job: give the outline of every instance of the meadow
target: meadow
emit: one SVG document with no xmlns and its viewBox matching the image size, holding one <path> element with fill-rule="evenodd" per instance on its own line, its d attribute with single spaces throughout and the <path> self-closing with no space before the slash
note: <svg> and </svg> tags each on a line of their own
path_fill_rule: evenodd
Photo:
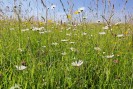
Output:
<svg viewBox="0 0 133 89">
<path fill-rule="evenodd" d="M 130 23 L 112 23 L 110 26 L 110 22 L 104 23 L 99 21 L 95 23 L 79 22 L 81 23 L 72 24 L 71 22 L 63 23 L 58 23 L 50 21 L 46 23 L 42 21 L 21 21 L 18 14 L 18 20 L 0 20 L 0 89 L 132 89 L 133 87 L 133 29 L 133 25 Z M 67 16 L 68 20 L 71 17 Z"/>
</svg>

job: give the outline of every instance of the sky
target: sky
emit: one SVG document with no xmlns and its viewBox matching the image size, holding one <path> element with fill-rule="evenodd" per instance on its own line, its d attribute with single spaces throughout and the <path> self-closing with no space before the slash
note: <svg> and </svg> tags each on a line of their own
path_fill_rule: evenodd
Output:
<svg viewBox="0 0 133 89">
<path fill-rule="evenodd" d="M 70 11 L 71 6 L 74 5 L 73 8 L 73 13 L 78 10 L 78 8 L 85 7 L 84 16 L 88 18 L 89 21 L 95 21 L 99 19 L 101 19 L 101 15 L 104 15 L 104 11 L 105 5 L 101 2 L 103 1 L 107 3 L 106 8 L 107 6 L 106 12 L 105 14 L 108 19 L 110 15 L 110 12 L 109 14 L 108 9 L 112 10 L 111 9 L 113 6 L 114 3 L 114 18 L 118 20 L 119 19 L 123 20 L 125 14 L 133 14 L 133 0 L 128 0 L 127 4 L 125 5 L 126 0 L 67 0 L 62 0 L 63 3 L 67 13 L 71 12 Z M 20 6 L 19 5 L 21 1 L 21 7 L 23 16 L 25 16 L 29 17 L 33 15 L 36 17 L 38 16 L 42 16 L 45 17 L 45 10 L 46 10 L 42 5 L 41 0 L 16 0 L 16 6 Z M 63 19 L 64 21 L 67 20 L 61 4 L 60 1 L 61 0 L 43 0 L 48 8 L 52 8 L 51 7 L 52 4 L 56 5 L 56 8 L 53 10 L 49 9 L 48 17 L 49 19 L 53 19 L 55 15 L 57 21 Z M 11 15 L 14 13 L 12 12 L 14 5 L 14 0 L 0 0 L 0 10 L 4 10 L 2 11 L 7 15 Z M 109 5 L 108 1 L 112 2 L 111 3 L 111 8 L 108 8 L 108 4 Z M 98 10 L 96 5 L 97 1 L 98 1 Z M 10 11 L 6 10 L 8 9 L 7 6 L 8 6 Z M 75 17 L 79 17 L 76 15 L 72 16 Z M 98 15 L 95 14 L 98 12 Z M 123 10 L 124 8 L 125 6 L 125 10 Z"/>
</svg>

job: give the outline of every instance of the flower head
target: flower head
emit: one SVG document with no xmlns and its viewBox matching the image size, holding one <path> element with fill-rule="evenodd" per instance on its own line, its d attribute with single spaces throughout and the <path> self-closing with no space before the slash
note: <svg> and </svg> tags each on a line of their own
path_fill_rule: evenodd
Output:
<svg viewBox="0 0 133 89">
<path fill-rule="evenodd" d="M 79 11 L 75 11 L 74 14 L 79 14 Z"/>
<path fill-rule="evenodd" d="M 72 61 L 72 66 L 81 66 L 83 63 L 83 61 L 81 60 L 73 62 Z"/>
<path fill-rule="evenodd" d="M 55 46 L 59 44 L 57 42 L 53 42 L 53 43 L 51 44 Z"/>
<path fill-rule="evenodd" d="M 85 32 L 83 32 L 82 35 L 87 35 L 87 33 Z"/>
<path fill-rule="evenodd" d="M 72 51 L 76 51 L 76 49 L 72 47 L 69 49 Z"/>
<path fill-rule="evenodd" d="M 97 47 L 94 47 L 94 50 L 101 51 L 101 48 Z"/>
<path fill-rule="evenodd" d="M 23 70 L 27 68 L 27 67 L 22 65 L 20 66 L 16 66 L 18 65 L 14 66 L 18 69 L 16 70 Z"/>
<path fill-rule="evenodd" d="M 14 28 L 10 28 L 10 30 L 16 30 Z"/>
<path fill-rule="evenodd" d="M 56 5 L 51 5 L 51 9 L 55 9 L 56 7 Z"/>
<path fill-rule="evenodd" d="M 107 26 L 106 26 L 101 29 L 107 30 L 110 28 Z"/>
<path fill-rule="evenodd" d="M 104 32 L 99 32 L 100 36 L 101 35 L 107 34 Z"/>
<path fill-rule="evenodd" d="M 121 24 L 121 22 L 117 22 L 115 25 L 117 26 Z"/>
<path fill-rule="evenodd" d="M 85 7 L 82 7 L 78 9 L 79 13 L 84 11 L 85 9 Z"/>
<path fill-rule="evenodd" d="M 83 19 L 87 19 L 88 18 L 84 16 Z"/>
<path fill-rule="evenodd" d="M 117 37 L 120 38 L 124 36 L 123 34 L 118 34 Z"/>
<path fill-rule="evenodd" d="M 67 42 L 69 40 L 64 39 L 60 40 L 63 42 Z"/>
<path fill-rule="evenodd" d="M 110 55 L 104 56 L 109 59 L 114 57 L 113 53 L 112 55 Z"/>
<path fill-rule="evenodd" d="M 100 23 L 102 21 L 98 20 L 97 23 Z"/>
<path fill-rule="evenodd" d="M 61 53 L 64 57 L 66 54 L 66 52 Z"/>
</svg>

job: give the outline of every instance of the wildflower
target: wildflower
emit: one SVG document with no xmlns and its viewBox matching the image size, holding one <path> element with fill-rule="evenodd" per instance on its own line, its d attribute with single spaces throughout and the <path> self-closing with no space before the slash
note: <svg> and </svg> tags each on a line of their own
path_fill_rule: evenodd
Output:
<svg viewBox="0 0 133 89">
<path fill-rule="evenodd" d="M 67 36 L 71 36 L 71 32 L 70 34 L 66 34 Z"/>
<path fill-rule="evenodd" d="M 79 14 L 79 11 L 75 11 L 74 14 Z"/>
<path fill-rule="evenodd" d="M 51 5 L 51 9 L 55 9 L 56 7 L 56 5 Z"/>
<path fill-rule="evenodd" d="M 117 26 L 122 23 L 120 22 L 119 22 L 115 24 Z"/>
<path fill-rule="evenodd" d="M 59 44 L 55 42 L 53 43 L 51 44 L 55 46 Z"/>
<path fill-rule="evenodd" d="M 21 30 L 22 32 L 27 31 L 29 31 L 28 27 L 27 29 L 23 29 Z"/>
<path fill-rule="evenodd" d="M 123 34 L 118 34 L 117 37 L 120 38 L 124 36 Z"/>
<path fill-rule="evenodd" d="M 85 32 L 83 33 L 81 34 L 83 35 L 87 35 L 87 33 Z"/>
<path fill-rule="evenodd" d="M 44 32 L 39 32 L 39 34 L 44 34 Z"/>
<path fill-rule="evenodd" d="M 69 40 L 64 39 L 60 41 L 64 42 L 67 42 Z"/>
<path fill-rule="evenodd" d="M 18 84 L 16 84 L 9 89 L 23 89 L 19 87 L 21 86 Z"/>
<path fill-rule="evenodd" d="M 43 30 L 43 27 L 37 28 L 38 27 L 33 27 L 32 30 L 35 31 L 39 31 Z"/>
<path fill-rule="evenodd" d="M 74 28 L 73 31 L 74 31 L 78 30 Z"/>
<path fill-rule="evenodd" d="M 106 26 L 102 28 L 104 30 L 108 30 L 109 28 L 110 27 Z"/>
<path fill-rule="evenodd" d="M 72 51 L 76 51 L 76 49 L 72 47 L 69 49 Z"/>
<path fill-rule="evenodd" d="M 46 29 L 43 27 L 38 28 L 41 30 Z"/>
<path fill-rule="evenodd" d="M 48 20 L 48 23 L 53 23 L 53 21 L 52 20 Z"/>
<path fill-rule="evenodd" d="M 70 14 L 69 15 L 68 13 L 67 18 L 71 20 L 72 18 Z"/>
<path fill-rule="evenodd" d="M 14 28 L 10 28 L 10 30 L 16 30 Z"/>
<path fill-rule="evenodd" d="M 100 36 L 101 35 L 107 34 L 104 32 L 99 32 Z"/>
<path fill-rule="evenodd" d="M 100 51 L 102 50 L 98 47 L 94 47 L 94 50 Z"/>
<path fill-rule="evenodd" d="M 84 16 L 83 19 L 87 19 L 88 18 Z"/>
<path fill-rule="evenodd" d="M 65 30 L 70 30 L 72 28 L 70 27 Z"/>
<path fill-rule="evenodd" d="M 104 56 L 109 59 L 114 57 L 113 53 L 112 55 L 110 55 Z"/>
<path fill-rule="evenodd" d="M 66 54 L 66 52 L 61 53 L 64 57 Z"/>
<path fill-rule="evenodd" d="M 98 20 L 97 23 L 100 23 L 102 21 Z"/>
<path fill-rule="evenodd" d="M 74 44 L 76 42 L 69 42 L 70 44 Z"/>
<path fill-rule="evenodd" d="M 72 66 L 81 66 L 83 63 L 83 61 L 81 60 L 73 62 L 72 61 Z"/>
<path fill-rule="evenodd" d="M 79 12 L 83 12 L 85 9 L 85 7 L 82 7 L 78 9 Z"/>
<path fill-rule="evenodd" d="M 18 65 L 14 66 L 18 69 L 16 70 L 23 70 L 27 68 L 27 67 L 22 65 L 20 66 L 16 66 Z"/>
</svg>

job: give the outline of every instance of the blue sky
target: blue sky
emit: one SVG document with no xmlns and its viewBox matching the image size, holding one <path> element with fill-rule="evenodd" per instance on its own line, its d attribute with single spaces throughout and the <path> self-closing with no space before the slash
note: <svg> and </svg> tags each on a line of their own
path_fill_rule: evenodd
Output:
<svg viewBox="0 0 133 89">
<path fill-rule="evenodd" d="M 98 0 L 62 0 L 63 4 L 64 2 L 65 9 L 67 10 L 67 14 L 68 12 L 70 7 L 70 3 L 74 4 L 73 11 L 73 12 L 77 10 L 77 9 L 81 7 L 85 7 L 85 15 L 88 19 L 92 20 L 91 19 L 95 21 L 96 20 L 101 19 L 101 16 L 99 15 L 102 15 L 104 10 L 104 4 L 103 6 L 102 1 L 106 1 L 108 5 L 108 2 L 109 0 L 99 0 L 98 5 L 98 11 L 99 17 L 95 16 L 96 11 L 97 13 L 96 5 L 96 1 Z M 38 5 L 38 10 L 39 16 L 45 16 L 45 10 L 42 5 L 41 2 L 41 0 L 18 0 L 17 1 L 16 5 L 18 5 L 20 1 L 22 2 L 22 7 L 23 13 L 26 17 L 26 15 L 32 16 L 31 15 L 37 16 L 37 3 Z M 110 0 L 111 2 L 112 6 L 114 3 L 115 9 L 115 13 L 114 18 L 118 18 L 118 17 L 122 19 L 124 15 L 124 14 L 131 13 L 133 14 L 133 0 L 128 0 L 128 4 L 127 2 L 126 6 L 124 5 L 126 1 L 127 0 Z M 65 19 L 64 14 L 65 16 L 64 10 L 63 12 L 62 6 L 60 2 L 60 0 L 43 0 L 47 2 L 46 3 L 47 7 L 51 7 L 51 4 L 55 4 L 56 6 L 55 11 L 51 10 L 49 10 L 49 18 L 51 18 L 52 19 L 54 15 L 53 16 L 54 12 L 56 12 L 55 15 L 56 13 L 56 18 L 61 19 Z M 0 0 L 0 9 L 1 9 L 5 10 L 7 6 L 9 6 L 11 11 L 12 9 L 14 4 L 13 1 L 15 0 Z M 27 9 L 30 11 L 32 11 L 27 14 L 24 14 Z M 126 7 L 125 11 L 122 13 L 123 8 L 124 6 Z M 108 13 L 106 9 L 106 14 L 108 17 Z M 90 8 L 94 11 L 92 13 L 91 10 L 88 8 Z M 68 4 L 69 1 L 69 6 Z M 30 2 L 30 7 L 29 5 Z"/>
</svg>

